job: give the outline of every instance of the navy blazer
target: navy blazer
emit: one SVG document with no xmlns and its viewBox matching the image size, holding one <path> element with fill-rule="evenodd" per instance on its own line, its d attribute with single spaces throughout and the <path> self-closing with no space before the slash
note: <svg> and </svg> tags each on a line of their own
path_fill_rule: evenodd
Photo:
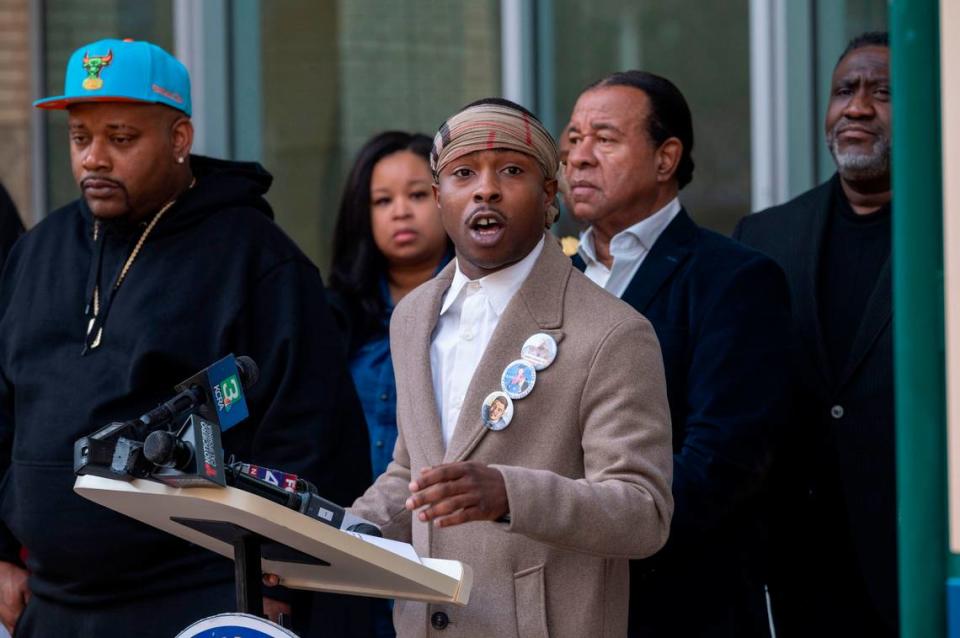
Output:
<svg viewBox="0 0 960 638">
<path fill-rule="evenodd" d="M 821 245 L 838 186 L 838 176 L 782 205 L 743 218 L 733 236 L 771 256 L 785 270 L 794 300 L 792 322 L 800 346 L 793 364 L 798 398 L 794 432 L 775 465 L 777 514 L 772 544 L 771 594 L 778 635 L 788 637 L 857 635 L 898 636 L 895 456 L 893 383 L 891 267 L 889 257 L 878 277 L 844 365 L 836 371 L 830 367 L 821 331 L 817 299 Z"/>
<path fill-rule="evenodd" d="M 682 209 L 653 245 L 622 297 L 651 321 L 658 336 L 664 359 L 674 438 L 674 513 L 667 547 L 652 558 L 631 563 L 630 636 L 727 636 L 740 638 L 769 635 L 764 588 L 765 574 L 763 487 L 776 436 L 787 417 L 789 385 L 789 293 L 783 272 L 771 259 L 728 238 L 697 226 Z M 583 270 L 584 262 L 576 255 L 575 264 Z"/>
</svg>

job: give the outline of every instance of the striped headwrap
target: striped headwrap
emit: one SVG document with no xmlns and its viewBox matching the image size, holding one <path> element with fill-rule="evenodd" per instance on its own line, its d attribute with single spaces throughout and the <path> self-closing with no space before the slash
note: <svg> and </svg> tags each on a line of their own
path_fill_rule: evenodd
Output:
<svg viewBox="0 0 960 638">
<path fill-rule="evenodd" d="M 431 156 L 431 167 L 436 181 L 443 169 L 451 162 L 470 153 L 483 150 L 504 149 L 522 152 L 535 158 L 547 179 L 557 179 L 560 167 L 559 151 L 556 143 L 540 122 L 523 111 L 504 104 L 483 103 L 471 106 L 450 117 L 440 128 L 435 136 Z M 545 224 L 548 228 L 560 213 L 555 203 L 550 206 Z"/>
</svg>

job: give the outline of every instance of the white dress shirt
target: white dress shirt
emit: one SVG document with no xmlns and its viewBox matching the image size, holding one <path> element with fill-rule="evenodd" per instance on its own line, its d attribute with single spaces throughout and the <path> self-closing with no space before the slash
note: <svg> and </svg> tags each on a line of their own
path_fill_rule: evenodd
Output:
<svg viewBox="0 0 960 638">
<path fill-rule="evenodd" d="M 544 240 L 542 237 L 532 251 L 519 262 L 477 280 L 470 280 L 461 271 L 458 264 L 450 287 L 444 297 L 437 325 L 434 329 L 430 352 L 431 371 L 437 407 L 441 420 L 443 442 L 445 449 L 452 437 L 470 381 L 503 312 L 532 269 L 543 248 Z M 481 406 L 475 406 L 479 418 Z"/>
<path fill-rule="evenodd" d="M 652 215 L 618 233 L 611 238 L 609 250 L 613 258 L 612 267 L 608 269 L 604 264 L 597 259 L 594 243 L 594 230 L 592 226 L 582 233 L 578 251 L 586 266 L 584 274 L 591 280 L 618 297 L 622 296 L 655 242 L 681 209 L 679 199 L 675 198 Z"/>
</svg>

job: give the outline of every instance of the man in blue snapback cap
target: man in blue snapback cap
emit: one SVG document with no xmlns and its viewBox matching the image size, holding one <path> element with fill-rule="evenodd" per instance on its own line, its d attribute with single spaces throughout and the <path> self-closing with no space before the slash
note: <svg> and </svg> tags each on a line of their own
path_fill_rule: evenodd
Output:
<svg viewBox="0 0 960 638">
<path fill-rule="evenodd" d="M 64 109 L 74 104 L 97 102 L 127 102 L 137 104 L 149 103 L 164 104 L 177 110 L 189 117 L 191 113 L 190 81 L 188 72 L 182 63 L 158 46 L 144 41 L 105 39 L 80 48 L 73 53 L 67 65 L 64 95 L 37 100 L 34 105 L 46 109 Z"/>
<path fill-rule="evenodd" d="M 190 154 L 193 137 L 189 75 L 182 64 L 159 47 L 145 42 L 103 40 L 79 48 L 69 60 L 63 94 L 36 102 L 41 109 L 67 109 L 71 166 L 83 197 L 50 214 L 15 245 L 0 281 L 0 473 L 5 473 L 0 494 L 0 620 L 19 637 L 68 635 L 74 638 L 124 636 L 169 638 L 198 618 L 235 608 L 232 565 L 228 561 L 85 500 L 73 493 L 72 442 L 109 422 L 134 419 L 170 396 L 174 385 L 231 352 L 249 355 L 260 365 L 260 379 L 247 395 L 251 417 L 223 434 L 224 451 L 245 461 L 288 471 L 314 482 L 325 496 L 346 505 L 362 492 L 370 475 L 365 428 L 318 271 L 275 224 L 264 196 L 273 179 L 259 164 L 222 161 Z M 339 635 L 332 606 L 328 635 Z M 28 550 L 25 564 L 20 563 L 20 545 Z"/>
</svg>

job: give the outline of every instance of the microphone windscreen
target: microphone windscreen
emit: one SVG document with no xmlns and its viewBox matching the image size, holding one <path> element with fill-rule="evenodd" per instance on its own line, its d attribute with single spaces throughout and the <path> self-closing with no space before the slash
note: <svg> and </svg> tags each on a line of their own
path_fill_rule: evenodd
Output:
<svg viewBox="0 0 960 638">
<path fill-rule="evenodd" d="M 236 364 L 240 374 L 243 386 L 248 389 L 256 384 L 259 379 L 259 368 L 250 356 L 238 356 L 236 359 Z"/>
<path fill-rule="evenodd" d="M 156 430 L 146 437 L 143 447 L 143 455 L 149 461 L 157 465 L 166 465 L 170 463 L 174 455 L 174 448 L 176 440 L 175 436 L 169 432 L 161 430 Z"/>
</svg>

